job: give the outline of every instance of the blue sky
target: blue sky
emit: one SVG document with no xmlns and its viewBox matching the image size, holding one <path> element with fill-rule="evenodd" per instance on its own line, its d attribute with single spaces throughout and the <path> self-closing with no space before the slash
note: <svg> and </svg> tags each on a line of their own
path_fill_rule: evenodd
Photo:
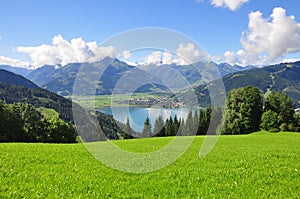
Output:
<svg viewBox="0 0 300 199">
<path fill-rule="evenodd" d="M 103 41 L 114 35 L 134 28 L 153 27 L 158 27 L 171 29 L 187 35 L 202 45 L 213 61 L 220 62 L 224 61 L 241 64 L 266 64 L 280 62 L 289 59 L 300 59 L 300 15 L 297 0 L 268 0 L 263 2 L 255 0 L 138 0 L 8 0 L 1 0 L 0 5 L 0 64 L 25 65 L 37 65 L 46 64 L 48 57 L 46 49 L 42 55 L 39 51 L 43 51 L 42 46 L 53 46 L 52 39 L 58 36 L 60 41 L 69 42 L 75 38 L 82 38 L 82 42 L 86 43 L 96 41 L 98 46 Z M 49 61 L 51 65 L 63 60 L 65 64 L 71 59 L 65 58 L 53 60 L 50 56 Z M 264 31 L 262 27 L 266 21 L 272 27 Z M 255 28 L 251 31 L 249 25 L 251 16 Z M 287 30 L 279 35 L 278 39 L 273 37 L 281 30 Z M 282 48 L 281 52 L 273 52 L 272 48 Z M 279 25 L 272 21 L 276 14 Z M 291 23 L 286 19 L 290 19 L 291 15 L 295 16 Z M 244 43 L 240 42 L 243 33 L 244 31 Z M 130 61 L 134 61 L 137 57 L 132 56 Z M 272 41 L 278 42 L 274 47 Z M 54 56 L 65 56 L 65 54 L 59 54 Z M 275 11 L 274 8 L 283 8 Z M 184 44 L 186 49 L 189 44 Z M 239 3 L 239 7 L 233 7 Z M 257 12 L 261 12 L 261 18 Z M 261 23 L 260 18 L 265 21 Z M 286 14 L 282 15 L 284 10 Z"/>
</svg>

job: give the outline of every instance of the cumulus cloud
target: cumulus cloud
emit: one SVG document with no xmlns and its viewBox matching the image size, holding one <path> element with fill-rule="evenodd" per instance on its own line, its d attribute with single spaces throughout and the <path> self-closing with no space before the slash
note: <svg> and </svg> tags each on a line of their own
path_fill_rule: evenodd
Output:
<svg viewBox="0 0 300 199">
<path fill-rule="evenodd" d="M 132 56 L 131 55 L 130 51 L 126 50 L 124 51 L 123 51 L 122 56 L 124 59 L 128 59 Z"/>
<path fill-rule="evenodd" d="M 15 59 L 11 58 L 2 56 L 0 56 L 0 65 L 9 65 L 17 67 L 28 67 L 31 65 L 27 62 L 22 61 Z"/>
<path fill-rule="evenodd" d="M 255 56 L 262 52 L 267 52 L 271 59 L 278 58 L 276 57 L 282 56 L 288 53 L 296 52 L 300 50 L 300 24 L 296 21 L 294 16 L 287 16 L 285 9 L 279 7 L 274 9 L 270 17 L 270 20 L 263 18 L 261 12 L 253 12 L 249 14 L 249 19 L 248 32 L 244 32 L 241 41 L 243 48 L 249 56 Z"/>
<path fill-rule="evenodd" d="M 230 51 L 226 51 L 224 54 L 225 62 L 230 64 L 234 64 L 238 62 L 238 55 L 234 52 Z"/>
<path fill-rule="evenodd" d="M 172 54 L 168 51 L 164 51 L 162 55 L 163 59 L 162 57 L 162 63 L 165 64 L 172 64 L 173 62 L 173 58 Z"/>
<path fill-rule="evenodd" d="M 231 10 L 233 11 L 238 9 L 239 8 L 244 4 L 248 2 L 250 0 L 211 0 L 211 4 L 215 6 L 216 7 L 227 7 Z"/>
<path fill-rule="evenodd" d="M 112 46 L 104 47 L 98 46 L 96 42 L 86 42 L 81 38 L 73 38 L 70 42 L 64 39 L 61 35 L 56 35 L 52 40 L 52 44 L 50 45 L 43 44 L 43 45 L 32 47 L 17 47 L 17 52 L 25 53 L 29 54 L 32 60 L 32 65 L 37 66 L 41 66 L 46 64 L 55 65 L 65 65 L 69 63 L 78 62 L 93 62 L 98 61 L 108 56 L 113 58 L 115 54 L 115 48 Z"/>
<path fill-rule="evenodd" d="M 291 53 L 300 52 L 300 23 L 297 22 L 294 16 L 287 16 L 286 10 L 280 7 L 276 7 L 278 8 L 274 8 L 272 13 L 269 18 L 264 18 L 260 11 L 250 13 L 249 16 L 248 30 L 242 33 L 240 41 L 242 48 L 236 52 L 229 51 L 224 53 L 224 59 L 230 63 L 236 63 L 244 65 L 250 64 L 263 65 L 274 63 L 278 61 L 282 61 L 287 54 Z"/>
<path fill-rule="evenodd" d="M 210 0 L 211 4 L 216 7 L 226 7 L 233 11 L 238 9 L 239 8 L 244 4 L 248 2 L 250 0 Z M 205 0 L 196 0 L 196 2 L 201 3 L 205 2 L 203 1 Z"/>
<path fill-rule="evenodd" d="M 206 61 L 210 60 L 210 57 L 203 51 L 198 50 L 196 49 L 194 44 L 193 43 L 190 43 L 186 44 L 179 44 L 179 45 L 174 54 L 167 50 L 161 51 L 157 51 L 151 52 L 151 54 L 147 56 L 144 62 L 144 64 L 169 64 L 186 65 L 196 63 L 202 61 Z"/>
<path fill-rule="evenodd" d="M 162 55 L 161 51 L 156 51 L 152 52 L 150 55 L 149 54 L 145 60 L 145 64 L 160 64 L 162 61 Z"/>
<path fill-rule="evenodd" d="M 207 54 L 202 51 L 195 49 L 195 45 L 192 43 L 188 43 L 187 45 L 181 44 L 179 46 L 176 51 L 178 58 L 177 64 L 179 65 L 183 65 L 200 62 L 201 61 L 205 61 L 208 59 Z"/>
</svg>

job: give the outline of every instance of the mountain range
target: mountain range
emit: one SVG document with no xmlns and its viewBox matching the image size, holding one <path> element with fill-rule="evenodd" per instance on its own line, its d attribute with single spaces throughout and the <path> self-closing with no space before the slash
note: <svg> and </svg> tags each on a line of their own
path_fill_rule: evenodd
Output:
<svg viewBox="0 0 300 199">
<path fill-rule="evenodd" d="M 12 72 L 16 74 L 21 75 L 24 77 L 25 77 L 30 73 L 34 70 L 33 69 L 25 68 L 15 67 L 8 65 L 0 65 L 0 69 L 6 70 L 7 71 Z"/>
<path fill-rule="evenodd" d="M 33 87 L 39 86 L 52 92 L 65 96 L 72 94 L 74 82 L 79 70 L 82 65 L 88 66 L 90 73 L 100 71 L 101 68 L 106 67 L 102 74 L 98 83 L 96 94 L 110 94 L 113 92 L 126 92 L 126 87 L 133 87 L 143 82 L 149 83 L 139 88 L 134 92 L 171 92 L 167 89 L 183 89 L 187 82 L 194 87 L 199 100 L 200 105 L 207 106 L 210 102 L 210 98 L 208 90 L 208 85 L 204 84 L 201 76 L 198 72 L 203 65 L 201 62 L 193 65 L 179 66 L 174 64 L 170 65 L 148 65 L 132 66 L 117 59 L 105 58 L 104 60 L 92 63 L 72 63 L 65 66 L 57 67 L 47 65 L 30 72 L 26 77 L 33 82 L 23 79 L 23 80 Z M 226 92 L 227 93 L 232 89 L 250 85 L 260 88 L 263 92 L 274 91 L 284 91 L 292 98 L 295 105 L 300 106 L 300 62 L 293 63 L 286 63 L 258 68 L 251 66 L 243 67 L 235 65 L 233 66 L 225 63 L 219 64 L 211 63 L 218 68 L 222 76 Z M 2 76 L 0 80 L 4 78 L 10 80 L 9 73 L 2 72 Z M 20 81 L 21 76 L 17 76 L 16 82 Z M 123 84 L 115 89 L 116 85 L 121 82 Z M 87 80 L 87 83 L 94 83 Z"/>
<path fill-rule="evenodd" d="M 112 59 L 108 57 L 98 62 L 90 63 L 71 63 L 64 66 L 58 67 L 46 65 L 32 71 L 25 76 L 27 78 L 42 88 L 49 90 L 63 96 L 68 96 L 72 94 L 75 80 L 79 70 L 82 65 L 88 66 L 90 70 L 97 71 L 101 70 L 101 68 L 106 67 L 106 68 L 99 80 L 98 86 L 96 94 L 101 95 L 106 94 L 110 94 L 113 92 L 120 92 L 118 93 L 127 92 L 125 89 L 129 87 L 136 88 L 135 92 L 155 92 L 166 91 L 169 89 L 177 89 L 181 90 L 190 85 L 195 85 L 203 83 L 203 81 L 199 72 L 200 68 L 205 66 L 203 63 L 197 63 L 193 65 L 179 66 L 175 64 L 167 65 L 146 65 L 132 66 L 117 59 Z M 211 64 L 219 69 L 220 74 L 223 76 L 239 71 L 247 70 L 255 67 L 251 66 L 244 67 L 236 65 L 233 66 L 225 63 L 217 64 L 212 62 Z M 134 79 L 134 81 L 124 81 L 124 85 L 118 91 L 117 83 L 124 75 L 128 79 Z M 140 87 L 142 82 L 146 83 Z"/>
</svg>

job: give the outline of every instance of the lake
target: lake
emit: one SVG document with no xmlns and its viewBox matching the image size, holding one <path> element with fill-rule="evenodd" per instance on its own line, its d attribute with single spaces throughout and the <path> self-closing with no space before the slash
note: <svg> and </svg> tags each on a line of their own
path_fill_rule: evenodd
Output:
<svg viewBox="0 0 300 199">
<path fill-rule="evenodd" d="M 161 115 L 164 121 L 171 116 L 174 118 L 176 114 L 179 120 L 179 118 L 181 118 L 186 119 L 188 114 L 192 108 L 193 112 L 197 109 L 193 108 L 184 107 L 176 108 L 171 108 L 151 107 L 151 108 L 132 106 L 116 106 L 112 107 L 105 107 L 98 110 L 106 114 L 113 115 L 114 119 L 115 119 L 123 123 L 126 123 L 127 116 L 128 117 L 130 121 L 131 129 L 132 127 L 135 131 L 140 132 L 143 130 L 144 123 L 147 117 L 149 117 L 152 127 L 154 127 L 155 119 L 159 116 Z"/>
</svg>

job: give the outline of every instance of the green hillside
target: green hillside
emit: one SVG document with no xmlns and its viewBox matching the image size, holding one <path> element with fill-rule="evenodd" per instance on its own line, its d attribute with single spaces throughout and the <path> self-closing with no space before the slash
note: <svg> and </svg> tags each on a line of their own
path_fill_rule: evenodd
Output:
<svg viewBox="0 0 300 199">
<path fill-rule="evenodd" d="M 15 143 L 7 144 L 0 144 L 0 163 L 1 167 L 0 178 L 0 198 L 126 198 L 298 198 L 300 194 L 300 133 L 256 133 L 251 135 L 233 136 L 221 136 L 218 142 L 210 154 L 202 160 L 198 158 L 199 150 L 203 141 L 203 137 L 197 137 L 183 156 L 169 166 L 154 172 L 142 174 L 125 173 L 106 167 L 95 159 L 88 153 L 83 144 L 19 144 Z M 112 143 L 130 151 L 145 152 L 156 150 L 169 143 L 173 138 L 157 138 L 116 141 Z"/>
<path fill-rule="evenodd" d="M 30 88 L 38 88 L 38 86 L 29 80 L 20 75 L 18 75 L 14 73 L 1 69 L 0 70 L 0 83 L 13 84 L 13 85 L 22 86 Z"/>
<path fill-rule="evenodd" d="M 55 110 L 59 115 L 60 118 L 67 122 L 73 123 L 73 118 L 72 105 L 77 109 L 82 109 L 79 105 L 63 97 L 46 90 L 38 88 L 29 88 L 21 86 L 17 86 L 8 84 L 0 83 L 0 99 L 8 103 L 20 102 L 32 104 L 36 107 L 42 107 Z M 97 112 L 97 117 L 101 125 L 102 129 L 106 136 L 110 139 L 118 139 L 118 135 L 124 132 L 116 125 L 116 121 L 110 115 L 106 115 L 100 112 Z M 100 136 L 99 139 L 106 139 L 102 137 L 104 136 Z"/>
<path fill-rule="evenodd" d="M 300 106 L 300 62 L 293 63 L 287 63 L 249 70 L 233 73 L 235 74 L 228 75 L 223 78 L 225 89 L 227 93 L 231 90 L 235 88 L 239 88 L 247 86 L 253 86 L 258 88 L 265 93 L 269 90 L 274 91 L 283 91 L 291 97 L 293 101 L 295 106 Z M 209 93 L 206 85 L 201 85 L 195 88 L 199 98 L 200 103 L 206 105 L 210 103 Z"/>
</svg>

